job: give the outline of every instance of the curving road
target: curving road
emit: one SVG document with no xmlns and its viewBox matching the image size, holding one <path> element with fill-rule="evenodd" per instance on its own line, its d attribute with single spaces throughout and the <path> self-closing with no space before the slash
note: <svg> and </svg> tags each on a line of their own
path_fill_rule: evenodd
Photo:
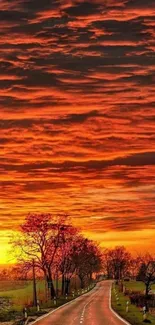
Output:
<svg viewBox="0 0 155 325">
<path fill-rule="evenodd" d="M 97 285 L 93 290 L 86 294 L 74 300 L 70 303 L 51 313 L 41 319 L 34 322 L 33 324 L 40 325 L 120 325 L 127 324 L 126 322 L 118 318 L 112 311 L 109 305 L 110 297 L 111 285 L 111 281 L 104 281 L 97 284 Z"/>
</svg>

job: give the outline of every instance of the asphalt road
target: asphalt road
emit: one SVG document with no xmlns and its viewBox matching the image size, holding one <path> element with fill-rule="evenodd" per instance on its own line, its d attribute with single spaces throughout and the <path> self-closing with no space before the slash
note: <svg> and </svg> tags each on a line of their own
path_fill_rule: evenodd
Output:
<svg viewBox="0 0 155 325">
<path fill-rule="evenodd" d="M 73 301 L 67 305 L 62 307 L 44 318 L 34 323 L 37 325 L 122 325 L 127 323 L 120 320 L 111 310 L 109 306 L 109 299 L 110 295 L 111 281 L 104 281 L 97 284 L 97 285 L 93 290 L 86 294 Z"/>
</svg>

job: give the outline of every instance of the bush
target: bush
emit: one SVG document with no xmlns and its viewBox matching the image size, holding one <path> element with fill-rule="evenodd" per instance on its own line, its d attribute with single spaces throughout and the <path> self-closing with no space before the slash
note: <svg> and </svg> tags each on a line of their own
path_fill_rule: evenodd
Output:
<svg viewBox="0 0 155 325">
<path fill-rule="evenodd" d="M 18 320 L 14 322 L 13 325 L 24 325 L 24 320 Z"/>
<path fill-rule="evenodd" d="M 139 292 L 132 292 L 129 296 L 131 304 L 133 304 L 137 306 L 137 307 L 141 307 L 142 308 L 145 304 L 145 298 L 144 294 L 143 294 Z"/>
<path fill-rule="evenodd" d="M 145 323 L 151 323 L 151 321 L 147 319 L 142 321 Z"/>
<path fill-rule="evenodd" d="M 46 312 L 42 310 L 38 311 L 40 312 L 36 311 L 36 308 L 30 308 L 32 309 L 28 310 L 28 316 L 41 316 L 45 314 L 46 314 Z"/>
<path fill-rule="evenodd" d="M 129 295 L 133 292 L 129 289 L 126 289 L 125 287 L 124 295 L 127 296 L 131 296 Z"/>
<path fill-rule="evenodd" d="M 9 310 L 11 311 L 4 311 L 0 312 L 0 322 L 2 322 L 14 320 L 18 317 L 21 317 L 21 313 L 13 310 Z"/>
</svg>

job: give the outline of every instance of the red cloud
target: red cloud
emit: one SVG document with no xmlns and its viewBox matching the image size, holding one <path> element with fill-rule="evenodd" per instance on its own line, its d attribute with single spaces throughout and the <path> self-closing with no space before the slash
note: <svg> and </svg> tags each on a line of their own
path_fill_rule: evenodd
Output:
<svg viewBox="0 0 155 325">
<path fill-rule="evenodd" d="M 62 211 L 68 212 L 76 223 L 86 232 L 95 231 L 99 239 L 104 240 L 103 233 L 126 233 L 132 231 L 145 232 L 154 230 L 154 139 L 155 67 L 154 52 L 155 48 L 154 39 L 155 34 L 154 29 L 155 8 L 153 2 L 146 6 L 138 1 L 117 1 L 112 0 L 102 1 L 63 1 L 58 5 L 44 3 L 40 0 L 31 2 L 2 0 L 0 4 L 1 16 L 0 27 L 1 33 L 0 44 L 1 48 L 0 69 L 0 139 L 1 203 L 0 230 L 17 230 L 20 223 L 28 212 L 51 212 L 55 214 Z M 148 244 L 152 246 L 152 238 Z"/>
</svg>

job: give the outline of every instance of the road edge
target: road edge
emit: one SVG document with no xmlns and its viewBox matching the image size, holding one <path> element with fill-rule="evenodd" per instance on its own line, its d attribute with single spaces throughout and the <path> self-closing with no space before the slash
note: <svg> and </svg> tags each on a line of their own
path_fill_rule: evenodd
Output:
<svg viewBox="0 0 155 325">
<path fill-rule="evenodd" d="M 95 284 L 95 287 L 91 290 L 90 290 L 87 292 L 81 295 L 76 298 L 75 298 L 68 302 L 63 304 L 64 305 L 62 305 L 47 313 L 42 316 L 38 317 L 35 321 L 28 323 L 31 325 L 35 324 L 41 320 L 49 316 L 58 310 L 68 305 L 73 303 L 73 302 L 77 300 L 88 293 L 89 292 L 93 291 L 96 286 Z"/>
<path fill-rule="evenodd" d="M 123 324 L 129 325 L 133 325 L 127 321 L 123 318 L 117 313 L 116 313 L 112 307 L 112 302 L 111 304 L 112 300 L 111 302 L 112 298 L 111 300 L 112 294 L 111 296 L 112 287 L 112 283 L 110 287 L 109 300 L 109 308 L 112 313 L 120 320 L 123 322 L 125 323 Z"/>
</svg>

